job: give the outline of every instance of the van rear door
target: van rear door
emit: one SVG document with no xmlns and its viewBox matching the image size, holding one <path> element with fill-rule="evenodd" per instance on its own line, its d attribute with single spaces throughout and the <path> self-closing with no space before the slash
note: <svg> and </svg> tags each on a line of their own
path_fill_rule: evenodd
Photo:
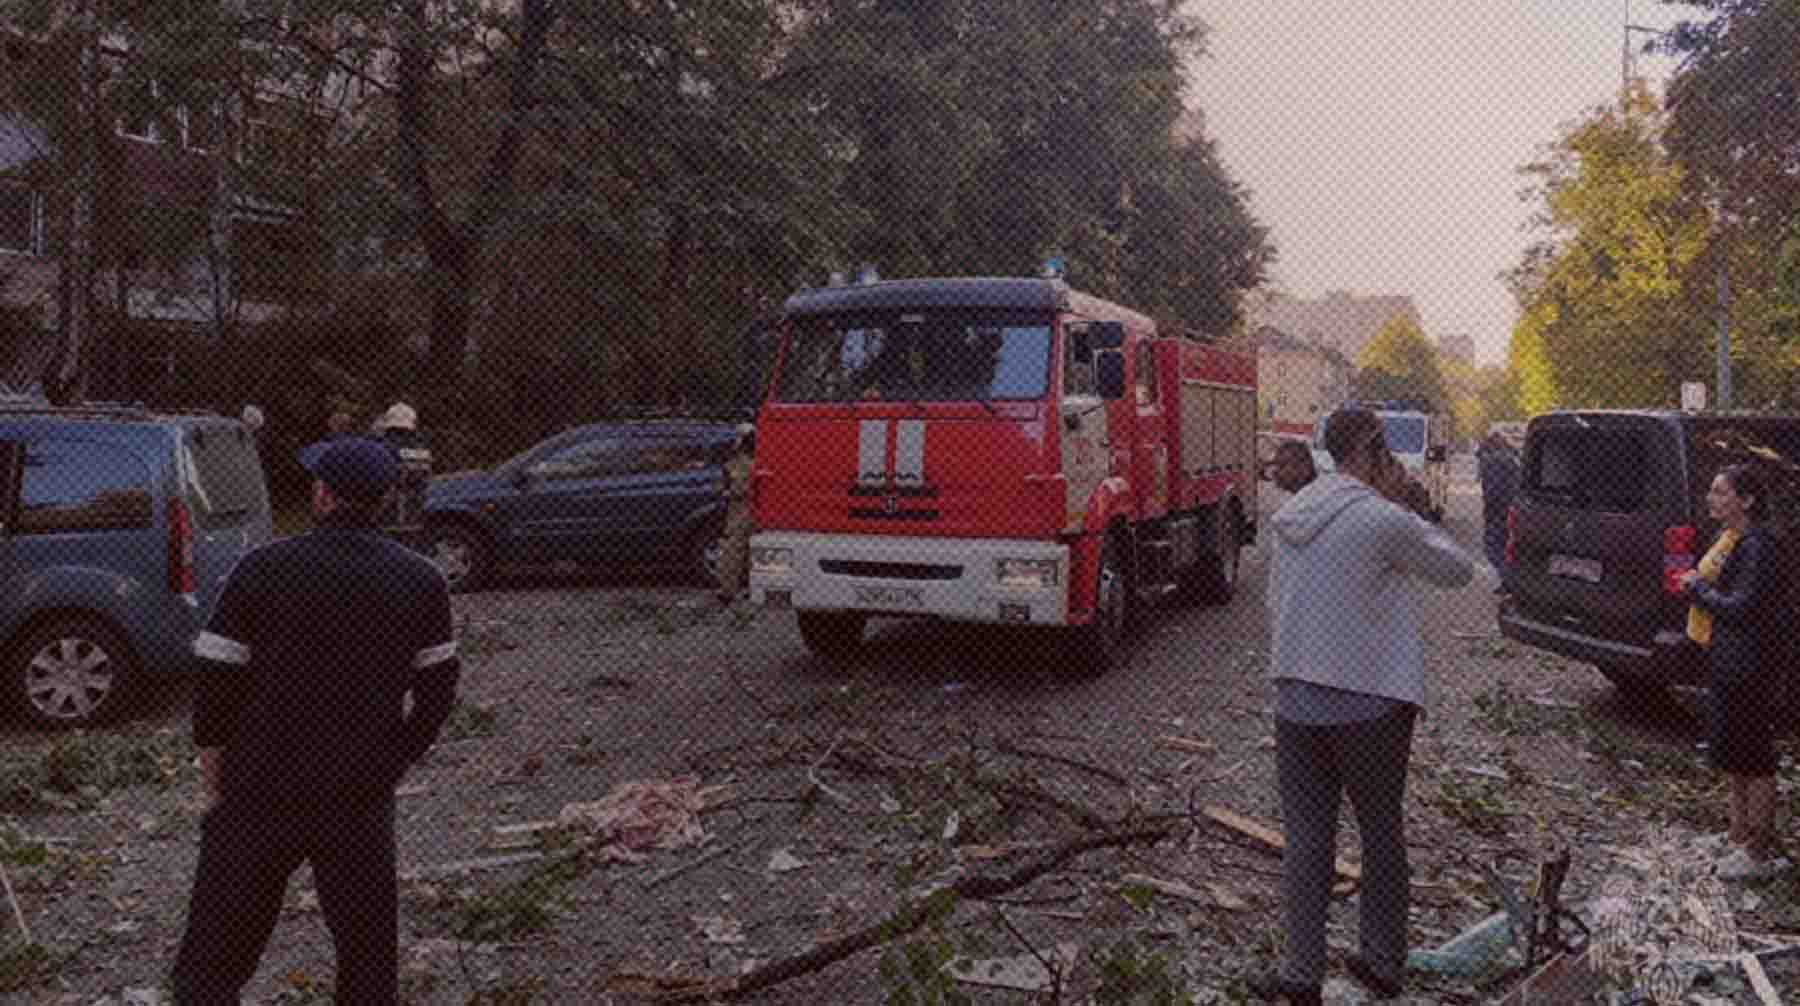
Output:
<svg viewBox="0 0 1800 1006">
<path fill-rule="evenodd" d="M 195 586 L 201 612 L 209 613 L 221 587 L 241 556 L 272 539 L 270 508 L 263 468 L 253 436 L 241 424 L 228 420 L 182 424 L 178 467 L 193 534 Z"/>
<path fill-rule="evenodd" d="M 1513 560 L 1508 579 L 1516 606 L 1529 617 L 1572 632 L 1643 646 L 1685 606 L 1663 590 L 1663 560 L 1666 529 L 1691 524 L 1681 478 L 1680 452 L 1673 427 L 1649 415 L 1555 414 L 1532 421 L 1514 503 Z"/>
</svg>

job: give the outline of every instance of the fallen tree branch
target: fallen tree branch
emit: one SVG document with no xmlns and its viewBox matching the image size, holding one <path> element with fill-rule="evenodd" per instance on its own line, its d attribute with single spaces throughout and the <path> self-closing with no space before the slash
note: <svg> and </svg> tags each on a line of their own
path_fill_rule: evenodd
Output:
<svg viewBox="0 0 1800 1006">
<path fill-rule="evenodd" d="M 986 899 L 1018 889 L 1083 854 L 1103 848 L 1150 844 L 1172 837 L 1176 829 L 1173 823 L 1158 827 L 1137 827 L 1133 830 L 1099 835 L 1072 841 L 1006 876 L 968 876 L 922 899 L 906 901 L 882 921 L 799 954 L 764 965 L 742 975 L 710 979 L 691 979 L 665 975 L 616 974 L 607 979 L 603 989 L 609 993 L 643 995 L 660 1002 L 695 1002 L 711 1000 L 736 1000 L 804 974 L 814 973 L 872 947 L 898 939 L 952 913 L 961 901 Z"/>
<path fill-rule="evenodd" d="M 1094 774 L 1113 782 L 1122 787 L 1129 789 L 1130 783 L 1128 779 L 1118 773 L 1106 768 L 1076 759 L 1046 751 L 1022 747 L 1008 740 L 1002 739 L 997 746 L 1001 752 L 1016 756 L 1044 760 Z"/>
</svg>

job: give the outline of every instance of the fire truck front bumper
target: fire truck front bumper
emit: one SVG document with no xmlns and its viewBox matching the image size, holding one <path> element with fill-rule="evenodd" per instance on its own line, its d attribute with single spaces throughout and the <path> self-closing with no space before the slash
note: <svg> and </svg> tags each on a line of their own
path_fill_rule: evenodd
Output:
<svg viewBox="0 0 1800 1006">
<path fill-rule="evenodd" d="M 876 615 L 925 616 L 972 622 L 1060 625 L 1066 623 L 1070 556 L 1068 546 L 1051 542 L 950 538 L 860 536 L 776 531 L 756 534 L 751 541 L 750 589 L 753 602 L 766 608 L 827 611 L 861 611 Z"/>
</svg>

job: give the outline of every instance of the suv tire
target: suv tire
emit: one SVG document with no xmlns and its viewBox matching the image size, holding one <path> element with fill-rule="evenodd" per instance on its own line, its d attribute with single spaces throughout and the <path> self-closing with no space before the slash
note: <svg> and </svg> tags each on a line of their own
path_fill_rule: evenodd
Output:
<svg viewBox="0 0 1800 1006">
<path fill-rule="evenodd" d="M 427 545 L 426 556 L 435 563 L 453 592 L 469 592 L 483 589 L 492 576 L 493 556 L 491 545 L 483 534 L 461 524 L 441 523 L 432 525 L 427 530 Z"/>
<path fill-rule="evenodd" d="M 802 611 L 797 613 L 799 632 L 806 645 L 816 655 L 829 661 L 845 661 L 854 658 L 861 648 L 868 615 L 861 612 L 838 612 Z"/>
<path fill-rule="evenodd" d="M 724 544 L 723 537 L 725 526 L 722 517 L 707 520 L 690 538 L 686 550 L 686 562 L 690 575 L 703 587 L 710 590 L 717 590 L 721 584 L 720 574 Z"/>
<path fill-rule="evenodd" d="M 115 718 L 127 707 L 140 679 L 136 660 L 122 637 L 109 625 L 93 616 L 69 615 L 46 622 L 19 639 L 8 658 L 7 689 L 12 702 L 34 726 L 57 728 L 85 727 Z"/>
<path fill-rule="evenodd" d="M 1664 683 L 1621 669 L 1604 665 L 1595 665 L 1596 669 L 1610 682 L 1618 692 L 1621 700 L 1628 706 L 1655 705 L 1665 704 L 1668 699 L 1668 688 Z"/>
</svg>

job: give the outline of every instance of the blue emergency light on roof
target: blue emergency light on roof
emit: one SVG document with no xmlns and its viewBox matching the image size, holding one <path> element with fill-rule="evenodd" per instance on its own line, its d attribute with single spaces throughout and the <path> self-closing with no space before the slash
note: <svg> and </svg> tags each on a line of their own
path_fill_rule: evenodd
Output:
<svg viewBox="0 0 1800 1006">
<path fill-rule="evenodd" d="M 865 263 L 856 271 L 856 283 L 860 285 L 868 285 L 878 282 L 880 278 L 876 267 L 870 263 Z"/>
<path fill-rule="evenodd" d="M 1060 279 L 1064 277 L 1065 266 L 1064 259 L 1059 255 L 1054 255 L 1045 259 L 1041 269 L 1042 277 L 1048 279 Z"/>
</svg>

